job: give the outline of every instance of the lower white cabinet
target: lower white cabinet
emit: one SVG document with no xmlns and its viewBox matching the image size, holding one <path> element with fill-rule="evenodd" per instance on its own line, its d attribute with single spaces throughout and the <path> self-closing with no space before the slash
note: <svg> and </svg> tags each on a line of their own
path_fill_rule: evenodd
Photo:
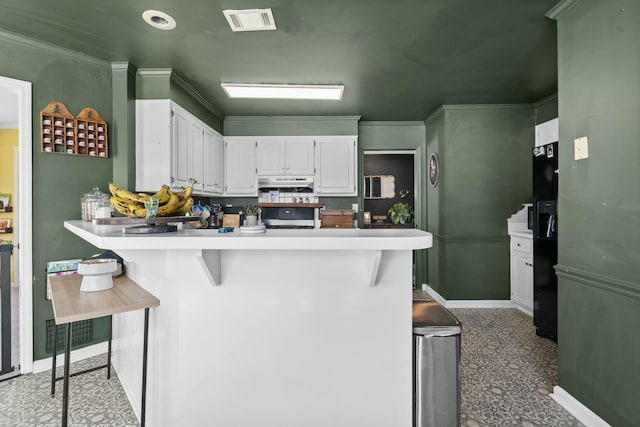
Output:
<svg viewBox="0 0 640 427">
<path fill-rule="evenodd" d="M 511 235 L 510 246 L 511 290 L 511 300 L 527 313 L 533 314 L 533 262 L 532 237 L 524 234 L 518 235 Z"/>
<path fill-rule="evenodd" d="M 332 136 L 328 137 L 319 137 L 315 138 L 315 161 L 316 169 L 314 181 L 315 193 L 322 196 L 353 196 L 357 195 L 356 179 L 357 169 L 357 137 L 353 136 Z"/>
</svg>

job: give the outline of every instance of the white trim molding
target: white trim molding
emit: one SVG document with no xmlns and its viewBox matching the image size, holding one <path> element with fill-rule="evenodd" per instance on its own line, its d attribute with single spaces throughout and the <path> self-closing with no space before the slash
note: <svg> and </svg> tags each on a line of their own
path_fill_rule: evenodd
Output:
<svg viewBox="0 0 640 427">
<path fill-rule="evenodd" d="M 19 157 L 18 162 L 19 174 L 17 206 L 18 248 L 20 252 L 18 277 L 20 278 L 19 289 L 19 313 L 20 369 L 22 373 L 31 372 L 33 363 L 33 299 L 32 290 L 33 286 L 32 233 L 32 83 L 0 76 L 0 86 L 17 94 L 19 115 L 18 119 Z"/>
<path fill-rule="evenodd" d="M 611 425 L 609 424 L 570 394 L 559 386 L 554 386 L 553 392 L 549 396 L 587 427 L 611 427 Z"/>
<path fill-rule="evenodd" d="M 108 352 L 108 342 L 103 342 L 97 344 L 71 351 L 70 358 L 71 363 L 97 356 Z M 34 374 L 50 370 L 52 366 L 52 357 L 38 360 L 33 362 L 33 372 Z M 60 367 L 64 365 L 65 354 L 63 353 L 56 356 L 56 367 Z"/>
<path fill-rule="evenodd" d="M 516 304 L 509 300 L 447 300 L 427 284 L 423 284 L 421 288 L 425 291 L 436 301 L 447 308 L 518 308 Z"/>
</svg>

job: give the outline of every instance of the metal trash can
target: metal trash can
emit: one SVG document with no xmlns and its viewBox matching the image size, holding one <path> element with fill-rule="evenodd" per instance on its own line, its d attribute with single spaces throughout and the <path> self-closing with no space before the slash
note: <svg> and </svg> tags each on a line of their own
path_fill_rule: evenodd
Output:
<svg viewBox="0 0 640 427">
<path fill-rule="evenodd" d="M 442 306 L 429 298 L 427 294 L 420 291 L 414 291 L 413 310 L 413 354 L 414 410 L 413 423 L 414 427 L 455 427 L 461 425 L 460 406 L 460 375 L 461 325 L 457 318 Z"/>
</svg>

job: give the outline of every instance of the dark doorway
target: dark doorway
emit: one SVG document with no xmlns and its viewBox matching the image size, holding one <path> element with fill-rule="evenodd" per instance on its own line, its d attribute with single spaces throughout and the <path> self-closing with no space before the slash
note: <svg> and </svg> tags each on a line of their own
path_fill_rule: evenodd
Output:
<svg viewBox="0 0 640 427">
<path fill-rule="evenodd" d="M 393 198 L 375 199 L 371 199 L 365 198 L 363 203 L 364 211 L 371 213 L 372 218 L 378 215 L 387 215 L 387 211 L 394 203 L 401 202 L 408 203 L 411 207 L 415 209 L 414 200 L 414 154 L 377 154 L 365 153 L 363 165 L 363 176 L 369 176 L 373 175 L 392 176 L 395 178 L 395 194 Z"/>
</svg>

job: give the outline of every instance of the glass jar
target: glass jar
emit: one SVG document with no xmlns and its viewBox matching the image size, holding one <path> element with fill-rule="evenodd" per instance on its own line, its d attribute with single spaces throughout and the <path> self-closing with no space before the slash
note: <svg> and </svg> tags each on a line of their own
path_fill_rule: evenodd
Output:
<svg viewBox="0 0 640 427">
<path fill-rule="evenodd" d="M 81 216 L 84 221 L 91 221 L 95 218 L 106 218 L 110 217 L 113 210 L 112 206 L 109 200 L 109 195 L 104 193 L 100 192 L 99 187 L 95 186 L 92 191 L 85 194 L 81 199 Z"/>
</svg>

